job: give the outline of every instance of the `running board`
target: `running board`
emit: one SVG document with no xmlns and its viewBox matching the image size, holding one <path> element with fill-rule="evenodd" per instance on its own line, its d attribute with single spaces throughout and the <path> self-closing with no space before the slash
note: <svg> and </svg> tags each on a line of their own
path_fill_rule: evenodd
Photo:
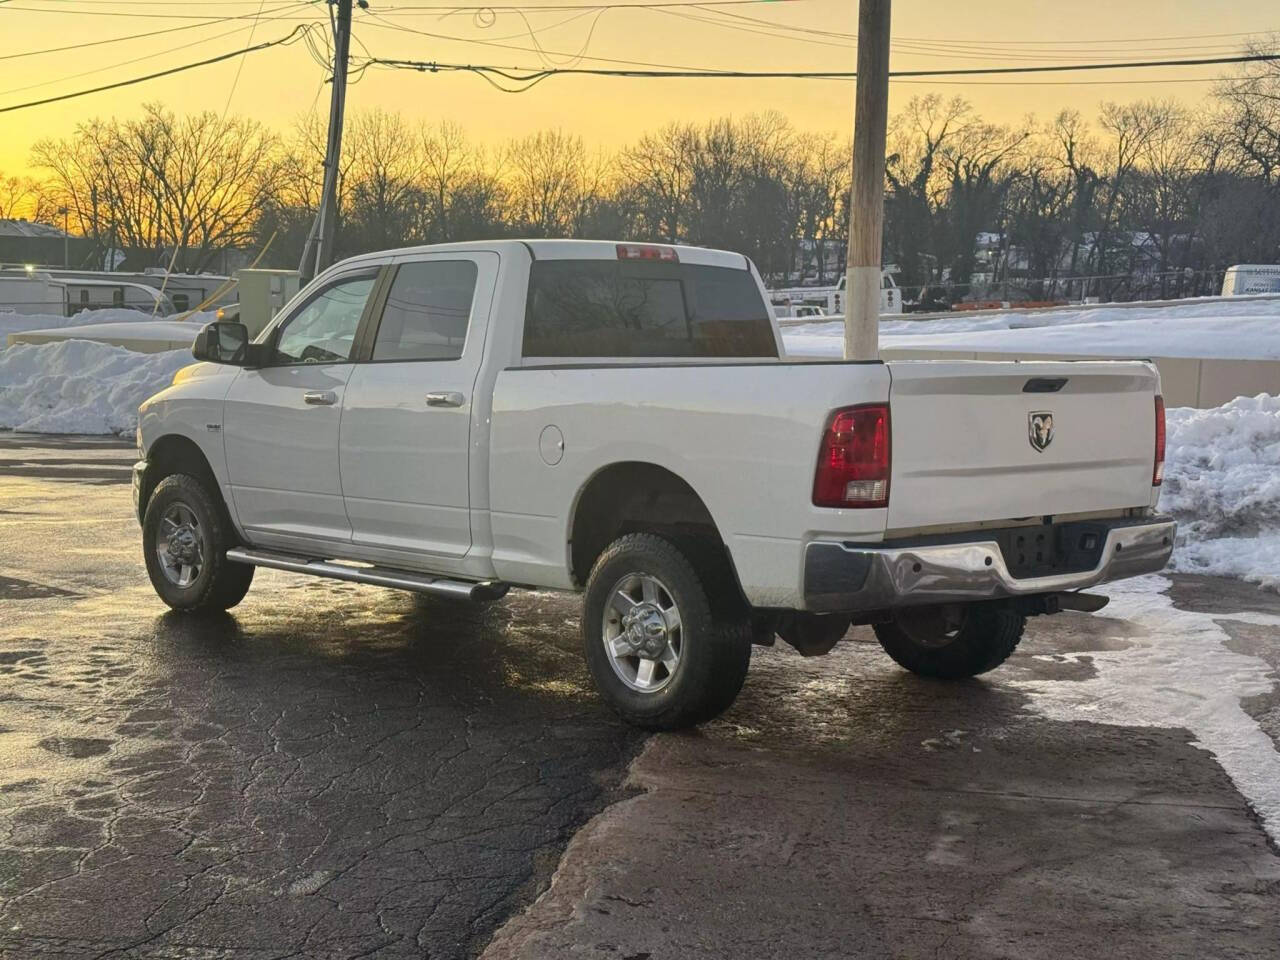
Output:
<svg viewBox="0 0 1280 960">
<path fill-rule="evenodd" d="M 357 583 L 374 585 L 426 594 L 476 601 L 497 600 L 507 593 L 510 585 L 497 581 L 471 582 L 452 580 L 414 572 L 375 566 L 356 566 L 333 561 L 312 559 L 302 556 L 242 548 L 234 548 L 227 551 L 226 558 L 235 562 Z"/>
</svg>

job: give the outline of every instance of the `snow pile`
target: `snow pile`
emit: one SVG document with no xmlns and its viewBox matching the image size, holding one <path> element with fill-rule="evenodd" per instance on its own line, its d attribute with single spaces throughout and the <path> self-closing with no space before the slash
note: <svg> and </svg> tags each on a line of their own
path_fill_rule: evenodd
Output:
<svg viewBox="0 0 1280 960">
<path fill-rule="evenodd" d="M 6 343 L 8 334 L 28 331 L 57 329 L 88 324 L 111 324 L 144 322 L 151 319 L 149 314 L 135 309 L 121 308 L 107 308 L 82 311 L 70 317 L 57 314 L 24 314 L 0 312 L 0 348 Z M 186 322 L 192 324 L 195 331 L 216 317 L 215 312 L 193 313 Z M 174 321 L 183 314 L 178 314 L 157 319 Z"/>
<path fill-rule="evenodd" d="M 1280 590 L 1280 397 L 1263 394 L 1253 398 L 1241 397 L 1214 409 L 1173 408 L 1167 412 L 1168 431 L 1165 480 L 1159 507 L 1179 519 L 1180 530 L 1172 568 L 1182 572 L 1238 577 Z"/>
<path fill-rule="evenodd" d="M 1151 357 L 1149 356 L 1272 360 L 1280 359 L 1280 298 L 1208 302 L 1193 301 L 1157 307 L 1104 306 L 1030 313 L 1006 313 L 973 317 L 960 316 L 923 320 L 881 320 L 880 327 L 882 348 L 948 349 L 989 353 Z M 840 320 L 782 327 L 783 339 L 789 355 L 837 357 L 842 355 L 843 327 Z"/>
<path fill-rule="evenodd" d="M 133 322 L 115 322 L 78 325 L 59 328 L 23 331 L 27 334 L 55 335 L 55 339 L 76 339 L 110 343 L 124 341 L 131 347 L 136 343 L 161 344 L 159 350 L 189 348 L 202 328 L 202 323 L 171 320 L 147 320 Z"/>
<path fill-rule="evenodd" d="M 170 384 L 175 371 L 193 362 L 189 351 L 178 350 L 155 354 L 140 354 L 122 348 L 80 340 L 36 345 L 16 345 L 0 351 L 0 429 L 50 433 L 106 434 L 130 435 L 137 426 L 137 407 L 147 398 Z"/>
</svg>

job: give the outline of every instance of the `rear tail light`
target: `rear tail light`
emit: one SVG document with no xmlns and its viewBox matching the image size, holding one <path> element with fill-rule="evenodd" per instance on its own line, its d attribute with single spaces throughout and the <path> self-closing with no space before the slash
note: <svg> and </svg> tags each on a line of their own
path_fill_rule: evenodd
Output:
<svg viewBox="0 0 1280 960">
<path fill-rule="evenodd" d="M 642 260 L 672 262 L 679 262 L 677 251 L 672 247 L 648 244 L 616 244 L 617 258 L 621 260 Z"/>
<path fill-rule="evenodd" d="M 822 507 L 880 508 L 888 506 L 890 469 L 890 428 L 889 407 L 884 404 L 873 404 L 837 410 L 831 417 L 822 441 L 814 482 L 813 504 Z"/>
<path fill-rule="evenodd" d="M 1164 464 L 1166 448 L 1166 427 L 1165 404 L 1162 396 L 1158 394 L 1155 398 L 1155 442 L 1154 463 L 1152 485 L 1157 487 L 1162 484 L 1164 473 Z"/>
</svg>

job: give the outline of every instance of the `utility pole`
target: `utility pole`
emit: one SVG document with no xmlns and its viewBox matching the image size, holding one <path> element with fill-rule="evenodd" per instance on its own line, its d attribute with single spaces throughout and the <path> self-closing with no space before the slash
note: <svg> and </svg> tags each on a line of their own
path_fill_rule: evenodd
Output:
<svg viewBox="0 0 1280 960">
<path fill-rule="evenodd" d="M 57 210 L 63 216 L 64 224 L 64 251 L 63 264 L 64 268 L 70 268 L 69 255 L 69 234 L 68 230 L 69 224 L 69 207 L 64 205 Z"/>
<path fill-rule="evenodd" d="M 888 82 L 891 0 L 859 0 L 858 45 L 849 244 L 846 276 L 845 359 L 873 360 L 878 358 L 878 331 L 882 262 L 883 196 L 888 99 Z"/>
<path fill-rule="evenodd" d="M 95 180 L 91 185 L 91 201 L 92 217 L 93 247 L 95 260 L 98 269 L 102 269 L 104 261 L 103 253 L 101 249 L 99 228 L 98 209 L 98 188 Z"/>
<path fill-rule="evenodd" d="M 299 269 L 303 285 L 329 265 L 332 254 L 336 224 L 337 192 L 344 118 L 352 18 L 353 0 L 328 0 L 338 7 L 334 28 L 334 59 L 329 126 L 325 157 L 323 189 L 319 208 L 303 249 Z"/>
</svg>

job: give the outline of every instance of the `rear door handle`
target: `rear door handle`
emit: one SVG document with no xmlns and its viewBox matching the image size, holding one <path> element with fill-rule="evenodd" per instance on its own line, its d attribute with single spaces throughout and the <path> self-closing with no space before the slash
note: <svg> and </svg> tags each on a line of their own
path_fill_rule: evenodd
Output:
<svg viewBox="0 0 1280 960">
<path fill-rule="evenodd" d="M 317 391 L 304 393 L 304 402 L 309 405 L 332 405 L 336 402 L 337 398 L 335 393 L 331 391 Z"/>
<path fill-rule="evenodd" d="M 431 392 L 426 395 L 426 402 L 428 406 L 437 407 L 461 407 L 465 401 L 464 395 L 459 392 L 445 392 Z"/>
</svg>

